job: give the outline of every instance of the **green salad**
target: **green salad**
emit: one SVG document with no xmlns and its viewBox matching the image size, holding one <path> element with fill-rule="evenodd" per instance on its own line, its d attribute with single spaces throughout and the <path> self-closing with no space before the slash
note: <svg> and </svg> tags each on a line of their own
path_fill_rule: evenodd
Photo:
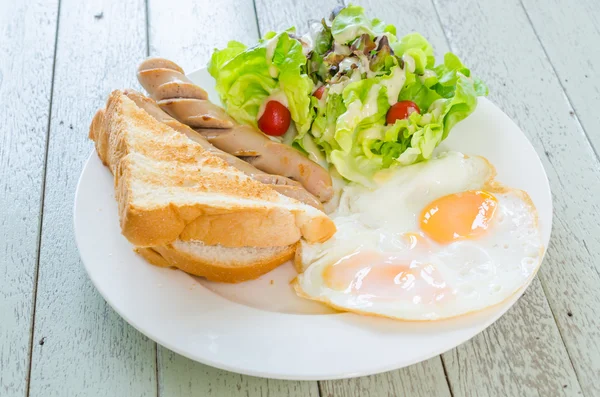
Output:
<svg viewBox="0 0 600 397">
<path fill-rule="evenodd" d="M 284 122 L 288 116 L 294 129 L 291 141 L 295 147 L 314 158 L 323 158 L 346 179 L 366 185 L 372 184 L 373 175 L 383 169 L 419 162 L 430 158 L 434 149 L 446 138 L 453 126 L 475 110 L 478 96 L 487 95 L 487 87 L 466 68 L 455 54 L 447 53 L 442 62 L 436 65 L 431 44 L 419 33 L 410 33 L 402 37 L 396 37 L 396 28 L 377 19 L 368 19 L 361 7 L 350 5 L 333 14 L 304 36 L 298 36 L 293 28 L 280 33 L 270 32 L 252 48 L 232 40 L 226 48 L 213 52 L 208 70 L 215 79 L 218 93 L 229 114 L 239 122 L 256 126 L 269 135 L 280 135 L 281 131 L 270 133 L 270 125 Z M 280 102 L 271 122 L 263 120 L 266 104 L 270 101 Z M 282 115 L 279 108 L 290 115 Z"/>
</svg>

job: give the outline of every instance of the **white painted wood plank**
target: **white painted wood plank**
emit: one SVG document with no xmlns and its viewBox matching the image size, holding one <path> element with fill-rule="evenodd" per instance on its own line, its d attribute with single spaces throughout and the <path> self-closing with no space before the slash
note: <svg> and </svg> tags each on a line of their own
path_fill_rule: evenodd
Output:
<svg viewBox="0 0 600 397">
<path fill-rule="evenodd" d="M 0 16 L 0 96 L 2 103 L 0 110 L 0 372 L 0 396 L 22 396 L 26 394 L 29 364 L 30 338 L 39 234 L 39 226 L 49 111 L 58 5 L 57 1 L 34 1 L 27 4 L 20 2 L 2 2 Z"/>
<path fill-rule="evenodd" d="M 543 386 L 539 390 L 557 390 L 567 384 L 568 393 L 579 391 L 579 385 L 570 366 L 570 362 L 542 290 L 537 279 L 526 296 L 500 321 L 475 339 L 444 356 L 447 361 L 451 359 L 453 374 L 449 380 L 455 396 L 468 395 L 486 395 L 502 394 L 502 390 L 512 390 L 516 392 L 503 395 L 528 395 L 534 390 L 520 377 L 515 377 L 512 371 L 522 369 L 524 363 L 547 362 L 549 367 L 526 365 L 526 377 L 538 379 Z M 436 21 L 436 13 L 430 1 L 420 1 L 403 4 L 372 0 L 359 2 L 375 17 L 381 17 L 397 26 L 399 34 L 418 30 L 433 43 L 438 57 L 449 49 L 440 25 Z M 281 29 L 298 22 L 298 29 L 305 29 L 300 14 L 317 19 L 328 13 L 325 8 L 316 1 L 312 4 L 304 3 L 295 7 L 291 2 L 280 8 L 286 9 L 283 22 L 274 17 L 258 19 L 262 30 Z M 358 380 L 321 383 L 321 387 L 336 395 L 371 388 L 363 378 Z M 259 16 L 270 15 L 277 11 L 271 8 L 269 1 L 261 0 L 256 4 Z M 379 385 L 378 395 L 387 395 L 390 389 L 381 375 L 373 385 Z M 413 375 L 401 371 L 395 380 L 387 379 L 388 383 L 404 383 L 403 379 L 415 380 Z M 468 60 L 478 74 L 483 66 L 477 65 L 477 58 Z M 463 8 L 459 2 L 448 5 L 458 11 Z M 420 390 L 421 395 L 436 395 L 429 390 Z M 405 390 L 406 395 L 419 395 L 413 390 Z M 459 381 L 457 368 L 461 365 L 463 372 Z M 475 33 L 475 39 L 480 35 L 484 32 Z M 465 375 L 473 375 L 467 381 Z M 492 373 L 490 363 L 494 364 Z"/>
<path fill-rule="evenodd" d="M 538 279 L 536 278 L 523 297 L 514 307 L 494 325 L 465 344 L 443 355 L 449 380 L 455 396 L 581 396 L 581 389 L 570 362 Z"/>
<path fill-rule="evenodd" d="M 600 260 L 600 204 L 597 199 L 600 194 L 600 165 L 577 119 L 570 114 L 572 110 L 548 60 L 518 0 L 499 2 L 481 2 L 472 0 L 463 2 L 435 1 L 440 18 L 454 50 L 490 85 L 491 99 L 502 107 L 525 131 L 541 156 L 553 190 L 554 208 L 554 222 L 551 242 L 539 276 L 583 391 L 588 396 L 600 395 L 600 298 L 598 264 Z M 522 389 L 529 394 L 549 395 L 578 393 L 570 390 L 575 381 L 571 370 L 563 365 L 558 351 L 552 352 L 553 361 L 546 350 L 558 344 L 545 316 L 531 315 L 533 309 L 523 310 L 528 319 L 515 323 L 515 328 L 527 326 L 537 331 L 539 338 L 549 338 L 543 343 L 524 343 L 521 338 L 532 342 L 531 337 L 523 337 L 505 321 L 498 322 L 498 326 L 506 326 L 507 347 L 513 352 L 515 371 L 527 371 L 530 383 Z M 473 350 L 461 349 L 462 360 L 448 360 L 447 370 L 454 388 L 468 394 L 475 379 L 486 379 L 491 370 L 490 363 L 481 352 L 476 356 Z M 501 347 L 493 345 L 503 340 L 488 333 L 487 354 L 499 356 Z M 498 369 L 498 360 L 494 360 L 497 370 L 506 371 L 503 382 L 519 382 L 504 364 Z M 538 288 L 532 288 L 527 295 L 528 305 L 539 306 L 532 299 Z M 530 351 L 529 362 L 520 362 L 520 349 Z M 504 395 L 500 388 L 488 394 Z M 513 343 L 522 343 L 521 349 L 516 348 Z M 557 357 L 562 368 L 555 367 Z M 568 388 L 559 390 L 565 383 Z M 477 348 L 484 348 L 480 341 Z"/>
<path fill-rule="evenodd" d="M 84 162 L 92 150 L 92 145 L 87 136 L 89 124 L 96 109 L 103 106 L 110 91 L 114 89 L 131 86 L 135 81 L 135 66 L 146 54 L 145 5 L 143 0 L 120 2 L 62 0 L 61 5 L 53 97 L 39 272 L 30 396 L 156 396 L 155 344 L 128 325 L 109 307 L 91 284 L 80 261 L 73 234 L 72 206 L 76 184 Z"/>
<path fill-rule="evenodd" d="M 577 115 L 598 153 L 600 149 L 600 117 L 598 117 L 598 108 L 600 104 L 600 33 L 600 3 L 596 0 L 580 0 L 575 3 L 569 0 L 523 0 L 522 3 L 547 54 L 556 71 Z"/>
<path fill-rule="evenodd" d="M 319 382 L 323 396 L 401 396 L 449 396 L 450 393 L 440 358 L 437 357 L 410 367 L 377 375 L 345 380 Z M 395 24 L 399 30 L 399 34 L 419 31 L 429 38 L 437 51 L 443 50 L 447 47 L 443 31 L 435 19 L 431 24 L 433 8 L 429 2 L 419 1 L 404 4 L 373 0 L 363 1 L 353 2 L 363 6 L 372 17 L 385 17 L 385 21 Z M 280 31 L 291 26 L 296 26 L 298 32 L 303 33 L 307 31 L 311 22 L 329 16 L 330 11 L 339 3 L 335 0 L 323 1 L 316 0 L 297 2 L 290 0 L 279 2 L 276 8 L 271 0 L 257 0 L 256 4 L 260 30 L 263 34 L 270 30 Z"/>
<path fill-rule="evenodd" d="M 254 8 L 252 0 L 218 0 L 172 0 L 167 2 L 160 0 L 149 0 L 148 6 L 149 26 L 149 47 L 151 56 L 161 56 L 175 61 L 188 73 L 200 68 L 206 67 L 214 48 L 224 48 L 230 40 L 237 40 L 248 45 L 253 44 L 257 41 L 258 33 Z"/>
<path fill-rule="evenodd" d="M 365 397 L 396 396 L 431 396 L 440 397 L 451 396 L 445 376 L 441 361 L 438 356 L 427 361 L 398 370 L 375 375 L 336 381 L 320 381 L 321 397 L 352 397 L 356 396 Z"/>
<path fill-rule="evenodd" d="M 206 66 L 214 47 L 223 48 L 231 39 L 251 44 L 255 43 L 258 37 L 254 7 L 251 0 L 242 1 L 228 0 L 219 2 L 217 6 L 208 0 L 183 0 L 166 2 L 159 0 L 149 0 L 149 46 L 151 55 L 161 56 L 174 60 L 188 72 Z M 290 382 L 251 377 L 220 370 L 206 366 L 183 357 L 159 346 L 158 356 L 159 374 L 159 390 L 161 396 L 281 396 L 318 396 L 318 382 Z"/>
<path fill-rule="evenodd" d="M 253 377 L 225 371 L 197 363 L 179 355 L 165 348 L 159 347 L 159 395 L 167 397 L 178 396 L 235 397 L 239 396 L 256 397 L 279 396 L 302 397 L 319 397 L 318 382 L 285 381 Z"/>
</svg>

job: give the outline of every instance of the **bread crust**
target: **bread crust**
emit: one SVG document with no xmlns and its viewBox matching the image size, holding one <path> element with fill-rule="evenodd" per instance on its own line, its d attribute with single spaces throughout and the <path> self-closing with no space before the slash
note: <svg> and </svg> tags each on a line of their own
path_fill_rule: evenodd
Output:
<svg viewBox="0 0 600 397">
<path fill-rule="evenodd" d="M 230 283 L 237 283 L 250 280 L 255 279 L 269 272 L 284 263 L 293 258 L 297 244 L 291 245 L 281 252 L 264 258 L 251 264 L 236 262 L 217 262 L 213 260 L 208 261 L 203 259 L 178 250 L 169 244 L 165 246 L 138 248 L 134 250 L 147 261 L 154 265 L 162 267 L 174 267 L 191 274 L 205 278 L 211 281 Z"/>
<path fill-rule="evenodd" d="M 311 242 L 325 241 L 335 233 L 335 225 L 325 214 L 311 207 L 279 194 L 268 186 L 250 178 L 172 128 L 155 120 L 120 91 L 114 91 L 108 99 L 106 108 L 98 111 L 92 120 L 89 135 L 95 143 L 99 158 L 115 175 L 115 193 L 119 206 L 120 223 L 123 235 L 134 245 L 142 247 L 166 246 L 178 239 L 201 241 L 208 245 L 219 244 L 226 247 L 242 247 L 247 246 L 264 247 L 287 246 L 295 243 L 302 237 Z M 197 202 L 174 202 L 148 203 L 141 199 L 138 186 L 141 182 L 150 189 L 163 189 L 166 194 L 174 192 L 203 197 L 218 195 L 226 199 L 224 203 L 209 200 Z"/>
</svg>

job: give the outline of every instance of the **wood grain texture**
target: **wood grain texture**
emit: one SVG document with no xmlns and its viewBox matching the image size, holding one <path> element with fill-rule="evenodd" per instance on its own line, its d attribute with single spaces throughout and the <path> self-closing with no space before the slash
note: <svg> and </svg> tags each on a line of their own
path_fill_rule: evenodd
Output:
<svg viewBox="0 0 600 397">
<path fill-rule="evenodd" d="M 525 294 L 509 312 L 490 328 L 463 345 L 444 354 L 443 357 L 454 396 L 581 396 L 581 389 L 570 362 L 538 279 L 536 278 Z"/>
<path fill-rule="evenodd" d="M 370 376 L 342 380 L 328 381 L 320 381 L 321 397 L 349 397 L 358 396 L 365 397 L 396 396 L 428 396 L 442 397 L 451 396 L 445 376 L 441 361 L 438 357 L 398 370 Z"/>
<path fill-rule="evenodd" d="M 547 172 L 553 192 L 554 208 L 554 221 L 551 242 L 539 275 L 541 282 L 584 394 L 592 396 L 600 395 L 598 376 L 600 372 L 600 304 L 598 264 L 600 260 L 600 204 L 597 199 L 600 192 L 600 166 L 592 149 L 532 28 L 525 13 L 517 0 L 502 2 L 479 2 L 474 0 L 465 2 L 451 1 L 436 1 L 438 12 L 454 51 L 490 85 L 491 99 L 519 124 L 529 137 L 540 156 Z M 505 327 L 508 351 L 519 352 L 512 344 L 521 340 L 522 349 L 529 352 L 530 356 L 515 355 L 515 362 L 498 368 L 505 373 L 503 382 L 519 382 L 523 394 L 558 395 L 571 392 L 574 381 L 571 367 L 557 354 L 546 350 L 560 343 L 549 318 L 541 314 L 531 315 L 534 307 L 542 309 L 534 295 L 540 288 L 532 288 L 518 307 L 523 308 L 526 303 L 532 307 L 515 316 L 514 323 L 508 324 L 505 318 L 496 325 Z M 489 364 L 481 352 L 477 356 L 462 347 L 463 361 L 447 360 L 447 369 L 454 389 L 469 393 L 474 379 L 485 379 L 490 372 Z M 494 345 L 502 340 L 488 332 L 489 340 L 475 340 L 480 346 L 487 345 L 488 354 L 502 357 L 501 346 Z M 537 342 L 529 336 L 522 336 L 518 326 L 531 327 L 544 342 Z M 515 371 L 528 371 L 531 384 L 525 385 L 509 370 L 515 365 Z M 491 395 L 505 395 L 502 389 L 489 390 Z M 493 361 L 497 367 L 501 359 Z M 461 363 L 470 367 L 460 368 Z"/>
<path fill-rule="evenodd" d="M 177 62 L 187 72 L 191 72 L 206 65 L 214 47 L 224 48 L 229 40 L 236 40 L 250 44 L 255 43 L 258 37 L 253 1 L 220 1 L 217 8 L 209 1 L 184 0 L 173 3 L 156 0 L 149 0 L 149 47 L 151 56 L 163 56 Z M 188 359 L 159 346 L 158 351 L 159 379 L 159 396 L 166 396 L 303 396 L 318 396 L 318 382 L 289 382 L 246 376 L 212 368 Z"/>
<path fill-rule="evenodd" d="M 39 271 L 30 392 L 31 396 L 156 396 L 155 344 L 128 325 L 108 306 L 92 285 L 80 261 L 73 234 L 72 205 L 77 181 L 85 160 L 93 148 L 87 137 L 89 124 L 95 111 L 105 103 L 108 94 L 112 89 L 130 86 L 135 80 L 135 65 L 146 55 L 145 5 L 143 0 L 119 2 L 63 0 L 61 4 L 52 109 Z"/>
<path fill-rule="evenodd" d="M 319 397 L 318 382 L 284 381 L 248 376 L 225 371 L 197 363 L 164 348 L 159 348 L 159 396 L 182 396 L 230 397 L 239 396 L 256 397 L 279 396 L 304 397 Z"/>
<path fill-rule="evenodd" d="M 35 277 L 36 270 L 47 133 L 50 103 L 54 49 L 58 8 L 58 1 L 33 1 L 26 4 L 22 2 L 10 2 L 2 3 L 0 15 L 0 96 L 2 103 L 0 112 L 0 396 L 26 396 L 30 354 L 30 334 L 33 310 Z"/>
<path fill-rule="evenodd" d="M 449 396 L 450 393 L 440 358 L 437 357 L 410 367 L 377 375 L 352 379 L 320 382 L 321 391 L 323 396 L 443 396 Z M 443 32 L 439 23 L 430 23 L 433 10 L 431 3 L 424 1 L 411 2 L 410 5 L 373 0 L 352 2 L 362 5 L 373 18 L 383 16 L 380 10 L 385 7 L 385 20 L 396 25 L 399 29 L 398 34 L 419 31 L 430 39 L 434 48 L 439 51 L 447 48 Z M 280 31 L 294 25 L 301 35 L 308 30 L 311 22 L 328 16 L 330 11 L 339 3 L 334 0 L 325 2 L 317 0 L 298 2 L 288 0 L 279 2 L 277 7 L 273 7 L 270 0 L 256 0 L 259 25 L 262 35 L 270 30 Z"/>
<path fill-rule="evenodd" d="M 596 0 L 582 0 L 575 3 L 568 0 L 521 0 L 523 5 L 544 48 L 577 115 L 598 154 L 600 150 L 600 119 L 597 108 L 600 103 L 600 48 L 598 44 L 600 40 L 600 3 Z"/>
<path fill-rule="evenodd" d="M 532 286 L 516 307 L 497 323 L 473 340 L 443 356 L 446 362 L 450 385 L 455 396 L 470 395 L 535 395 L 539 391 L 551 391 L 550 396 L 556 391 L 567 394 L 580 392 L 579 386 L 544 294 L 536 279 Z M 419 1 L 408 4 L 393 4 L 373 0 L 359 2 L 374 16 L 381 16 L 376 12 L 385 8 L 385 20 L 398 26 L 398 35 L 418 30 L 431 41 L 438 56 L 449 50 L 446 37 L 439 23 L 432 23 L 432 16 L 436 16 L 436 10 L 430 1 Z M 308 10 L 304 20 L 311 18 L 316 19 L 323 15 L 323 7 L 317 3 L 294 6 L 291 2 L 285 6 L 284 22 L 278 22 L 277 17 L 263 18 L 276 12 L 267 0 L 260 0 L 257 5 L 261 29 L 281 29 L 296 22 L 292 18 L 300 18 L 299 13 Z M 321 383 L 321 387 L 334 395 L 349 395 L 360 390 L 369 383 L 362 379 Z M 390 390 L 390 384 L 405 384 L 404 379 L 414 380 L 415 375 L 406 373 L 409 369 L 399 371 L 396 380 L 383 381 L 382 375 L 378 376 L 380 381 L 372 383 L 380 387 L 373 395 L 394 395 Z M 487 60 L 487 54 L 482 53 L 476 58 L 469 59 L 467 63 L 477 72 L 488 65 L 477 65 L 482 58 Z M 418 392 L 414 390 L 404 390 L 405 395 L 435 395 L 431 390 L 423 389 Z M 461 4 L 456 2 L 450 6 L 458 13 L 462 8 Z M 412 381 L 418 385 L 428 385 L 428 382 Z M 481 31 L 474 38 L 488 33 Z M 493 53 L 491 44 L 486 50 Z M 491 80 L 493 91 L 496 81 Z M 508 389 L 514 392 L 504 394 Z M 305 25 L 298 28 L 304 31 Z M 462 21 L 454 22 L 465 25 Z M 532 383 L 531 378 L 538 380 Z M 334 6 L 333 0 L 329 6 Z"/>
<path fill-rule="evenodd" d="M 148 6 L 149 26 L 149 47 L 151 56 L 161 56 L 175 61 L 188 73 L 206 66 L 214 49 L 225 47 L 230 40 L 236 40 L 249 45 L 256 42 L 258 35 L 255 12 L 252 0 L 221 0 L 217 2 L 213 0 L 178 0 L 165 2 L 161 0 L 149 0 Z"/>
</svg>

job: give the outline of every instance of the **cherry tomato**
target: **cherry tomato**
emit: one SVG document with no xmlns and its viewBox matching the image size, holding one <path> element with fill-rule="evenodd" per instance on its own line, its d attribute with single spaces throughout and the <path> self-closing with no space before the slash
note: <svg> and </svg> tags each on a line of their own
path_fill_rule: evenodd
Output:
<svg viewBox="0 0 600 397">
<path fill-rule="evenodd" d="M 313 92 L 313 97 L 314 95 L 317 99 L 321 99 L 323 95 L 325 88 L 325 86 L 322 86 L 318 88 Z"/>
<path fill-rule="evenodd" d="M 287 131 L 290 125 L 291 119 L 290 111 L 282 104 L 280 102 L 271 100 L 266 104 L 264 112 L 258 121 L 258 126 L 262 132 L 268 135 L 275 136 L 281 136 Z"/>
<path fill-rule="evenodd" d="M 400 119 L 404 119 L 408 118 L 411 113 L 415 112 L 420 113 L 420 108 L 413 102 L 408 100 L 404 100 L 396 103 L 389 109 L 386 118 L 387 125 L 394 124 L 396 120 Z"/>
</svg>

